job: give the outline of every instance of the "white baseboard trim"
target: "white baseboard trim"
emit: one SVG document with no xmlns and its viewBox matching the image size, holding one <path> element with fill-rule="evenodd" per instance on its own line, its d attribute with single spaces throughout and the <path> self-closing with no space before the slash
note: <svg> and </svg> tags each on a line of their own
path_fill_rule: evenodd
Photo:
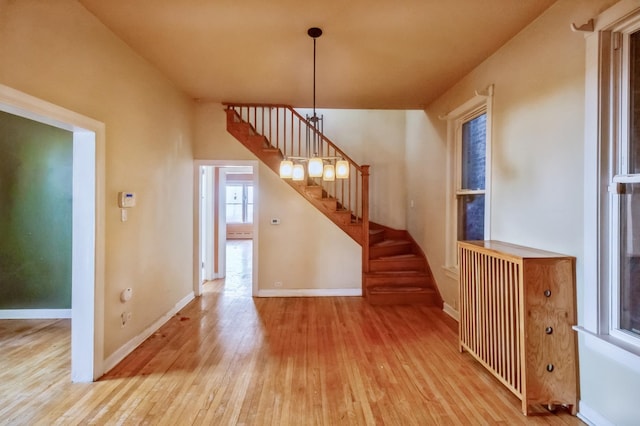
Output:
<svg viewBox="0 0 640 426">
<path fill-rule="evenodd" d="M 605 418 L 599 413 L 587 405 L 584 401 L 580 400 L 579 403 L 579 411 L 576 416 L 581 420 L 586 423 L 590 426 L 614 426 L 614 424 Z"/>
<path fill-rule="evenodd" d="M 105 374 L 119 363 L 129 354 L 134 350 L 184 307 L 195 298 L 193 290 L 166 313 L 142 332 L 130 340 L 105 359 L 103 363 Z"/>
<path fill-rule="evenodd" d="M 447 314 L 454 319 L 459 322 L 459 312 L 456 310 L 450 305 L 446 303 L 444 303 L 443 307 L 443 311 Z"/>
<path fill-rule="evenodd" d="M 277 289 L 259 290 L 256 297 L 328 297 L 351 296 L 362 296 L 362 288 L 339 288 L 334 289 Z"/>
<path fill-rule="evenodd" d="M 6 310 L 0 310 L 0 319 L 67 319 L 71 318 L 71 309 L 10 309 Z"/>
</svg>

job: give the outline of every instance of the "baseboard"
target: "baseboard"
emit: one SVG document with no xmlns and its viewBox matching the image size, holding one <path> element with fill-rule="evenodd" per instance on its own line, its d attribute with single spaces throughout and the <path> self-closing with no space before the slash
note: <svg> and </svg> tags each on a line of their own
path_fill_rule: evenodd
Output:
<svg viewBox="0 0 640 426">
<path fill-rule="evenodd" d="M 459 322 L 459 312 L 456 310 L 450 305 L 446 303 L 444 303 L 443 310 L 444 312 L 454 319 Z"/>
<path fill-rule="evenodd" d="M 362 288 L 338 288 L 336 289 L 277 289 L 259 290 L 257 296 L 258 297 L 328 297 L 351 296 L 362 296 Z"/>
<path fill-rule="evenodd" d="M 577 417 L 584 422 L 591 426 L 614 426 L 614 424 L 605 418 L 599 413 L 588 406 L 582 399 L 579 403 L 579 412 L 577 413 Z"/>
<path fill-rule="evenodd" d="M 7 310 L 0 310 L 0 319 L 71 319 L 71 309 L 9 309 Z"/>
<path fill-rule="evenodd" d="M 103 364 L 105 373 L 112 369 L 141 344 L 178 312 L 194 299 L 194 293 L 191 292 L 181 300 L 171 309 L 156 321 L 142 332 L 130 340 L 118 349 L 111 355 L 105 359 Z"/>
</svg>

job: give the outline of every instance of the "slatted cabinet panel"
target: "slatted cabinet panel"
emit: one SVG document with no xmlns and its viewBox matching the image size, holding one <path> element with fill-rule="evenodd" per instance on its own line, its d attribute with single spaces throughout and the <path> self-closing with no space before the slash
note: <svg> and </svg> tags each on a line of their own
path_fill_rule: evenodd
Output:
<svg viewBox="0 0 640 426">
<path fill-rule="evenodd" d="M 468 351 L 518 397 L 522 400 L 522 410 L 525 415 L 530 413 L 532 405 L 567 406 L 574 415 L 577 407 L 577 340 L 572 328 L 576 321 L 575 296 L 575 258 L 563 255 L 496 241 L 459 242 L 460 299 L 459 345 L 461 351 Z"/>
</svg>

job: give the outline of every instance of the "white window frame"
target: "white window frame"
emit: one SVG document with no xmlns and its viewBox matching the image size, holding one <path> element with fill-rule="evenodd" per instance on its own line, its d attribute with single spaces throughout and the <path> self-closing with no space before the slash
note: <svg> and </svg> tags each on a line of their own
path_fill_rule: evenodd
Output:
<svg viewBox="0 0 640 426">
<path fill-rule="evenodd" d="M 444 271 L 452 278 L 457 279 L 459 273 L 457 255 L 458 209 L 459 195 L 484 194 L 485 211 L 484 218 L 484 239 L 490 239 L 491 232 L 491 157 L 493 85 L 489 85 L 482 93 L 477 91 L 475 96 L 442 118 L 447 120 L 448 172 L 446 219 L 446 249 Z M 461 163 L 462 125 L 467 122 L 483 114 L 486 113 L 486 135 L 485 190 L 462 190 L 461 185 L 462 174 Z"/>
<path fill-rule="evenodd" d="M 248 195 L 249 191 L 249 187 L 254 188 L 254 184 L 253 181 L 237 181 L 227 180 L 225 187 L 226 192 L 226 187 L 233 186 L 237 186 L 242 187 L 242 199 L 241 203 L 232 203 L 234 204 L 238 204 L 242 206 L 242 222 L 226 222 L 229 224 L 233 224 L 237 225 L 242 224 L 253 224 L 253 216 L 248 214 L 248 206 L 254 204 L 253 202 L 249 203 Z M 226 203 L 231 204 L 227 198 Z"/>
<path fill-rule="evenodd" d="M 615 192 L 615 183 L 635 180 L 638 176 L 624 176 L 619 173 L 626 165 L 623 154 L 628 140 L 628 35 L 640 30 L 640 0 L 623 0 L 596 17 L 594 31 L 586 35 L 585 114 L 585 167 L 584 208 L 584 290 L 583 294 L 584 316 L 582 322 L 576 329 L 584 336 L 586 344 L 607 356 L 640 372 L 640 338 L 618 328 L 619 320 L 619 236 L 618 230 L 619 210 L 619 197 Z"/>
</svg>

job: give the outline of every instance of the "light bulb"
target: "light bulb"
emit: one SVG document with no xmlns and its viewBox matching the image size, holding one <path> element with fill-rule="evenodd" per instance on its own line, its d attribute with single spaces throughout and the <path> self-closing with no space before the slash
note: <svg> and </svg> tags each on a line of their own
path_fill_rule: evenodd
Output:
<svg viewBox="0 0 640 426">
<path fill-rule="evenodd" d="M 323 173 L 323 162 L 321 158 L 316 157 L 309 159 L 308 170 L 309 177 L 322 177 Z"/>
<path fill-rule="evenodd" d="M 326 181 L 334 181 L 335 179 L 335 169 L 333 165 L 329 164 L 324 166 L 323 176 L 323 180 Z"/>
<path fill-rule="evenodd" d="M 288 160 L 282 160 L 280 164 L 280 177 L 284 179 L 292 178 L 293 174 L 293 170 L 294 166 L 292 161 Z"/>
<path fill-rule="evenodd" d="M 345 179 L 349 178 L 349 169 L 350 171 L 349 163 L 345 160 L 340 160 L 336 162 L 336 167 L 335 165 L 336 171 L 336 178 L 341 179 Z"/>
<path fill-rule="evenodd" d="M 295 181 L 300 181 L 304 180 L 304 167 L 300 164 L 296 164 L 293 166 L 292 175 L 292 179 Z"/>
</svg>

